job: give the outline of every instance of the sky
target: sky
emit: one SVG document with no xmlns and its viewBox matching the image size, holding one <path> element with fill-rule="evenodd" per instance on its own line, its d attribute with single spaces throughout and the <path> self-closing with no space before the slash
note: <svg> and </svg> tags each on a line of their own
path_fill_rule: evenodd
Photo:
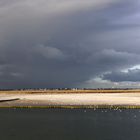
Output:
<svg viewBox="0 0 140 140">
<path fill-rule="evenodd" d="M 110 88 L 140 88 L 140 7 L 140 0 L 0 0 L 0 89 L 32 88 Z"/>
</svg>

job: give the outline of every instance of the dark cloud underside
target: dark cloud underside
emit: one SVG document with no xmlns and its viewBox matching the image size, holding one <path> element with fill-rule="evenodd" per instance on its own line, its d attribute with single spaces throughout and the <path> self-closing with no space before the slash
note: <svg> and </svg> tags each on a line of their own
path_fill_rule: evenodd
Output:
<svg viewBox="0 0 140 140">
<path fill-rule="evenodd" d="M 97 1 L 91 0 L 84 1 L 78 0 L 59 0 L 61 1 L 53 0 L 1 0 L 0 3 L 0 78 L 0 88 L 35 88 L 39 87 L 42 88 L 46 87 L 50 88 L 61 87 L 88 87 L 86 81 L 93 79 L 93 84 L 92 87 L 101 87 L 102 83 L 98 82 L 98 86 L 95 82 L 94 79 L 98 77 L 102 77 L 102 80 L 106 80 L 110 81 L 110 86 L 114 82 L 122 82 L 126 81 L 139 82 L 139 71 L 137 70 L 130 71 L 127 73 L 121 71 L 140 64 L 140 46 L 139 48 L 140 40 L 140 12 L 139 8 L 140 4 L 139 0 L 101 0 Z"/>
</svg>

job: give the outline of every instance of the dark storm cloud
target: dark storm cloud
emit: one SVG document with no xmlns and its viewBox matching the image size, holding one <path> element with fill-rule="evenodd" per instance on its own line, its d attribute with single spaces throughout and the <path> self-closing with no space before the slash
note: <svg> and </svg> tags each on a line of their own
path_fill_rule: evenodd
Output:
<svg viewBox="0 0 140 140">
<path fill-rule="evenodd" d="M 23 1 L 11 0 L 1 0 L 0 3 L 0 59 L 0 88 L 49 87 L 74 87 L 83 83 L 88 80 L 96 77 L 102 75 L 107 72 L 119 71 L 139 64 L 140 60 L 139 52 L 140 53 L 139 45 L 140 31 L 139 23 L 140 19 L 139 12 L 139 2 L 136 0 L 132 1 L 128 0 L 119 1 L 105 0 L 94 1 L 90 0 L 85 1 L 77 0 L 67 1 L 69 0 L 60 0 L 59 2 L 56 0 L 27 0 Z M 124 77 L 125 73 L 122 73 L 121 77 Z"/>
<path fill-rule="evenodd" d="M 128 72 L 114 72 L 107 74 L 106 73 L 103 77 L 104 80 L 109 80 L 113 82 L 125 82 L 123 81 L 127 82 L 125 81 L 135 82 L 139 82 L 140 80 L 140 69 L 137 69 L 133 70 L 128 70 Z"/>
</svg>

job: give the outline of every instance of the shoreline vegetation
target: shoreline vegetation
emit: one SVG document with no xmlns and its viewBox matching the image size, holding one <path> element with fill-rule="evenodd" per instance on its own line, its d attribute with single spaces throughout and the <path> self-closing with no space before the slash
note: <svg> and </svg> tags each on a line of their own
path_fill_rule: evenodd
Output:
<svg viewBox="0 0 140 140">
<path fill-rule="evenodd" d="M 59 94 L 66 93 L 75 93 L 73 94 L 80 93 L 140 93 L 140 89 L 61 89 L 63 90 L 59 89 L 61 90 L 57 89 L 42 89 L 38 90 L 26 89 L 28 90 L 24 89 L 26 90 L 0 90 L 0 94 L 2 93 L 6 93 L 11 94 L 9 93 L 14 94 L 20 93 L 29 94 L 34 94 L 38 93 L 36 94 L 41 93 L 48 94 L 52 93 L 51 94 L 55 93 L 53 94 L 57 94 L 61 93 Z"/>
<path fill-rule="evenodd" d="M 126 109 L 140 109 L 140 104 L 139 106 L 133 105 L 100 105 L 96 106 L 98 105 L 93 106 L 89 105 L 88 106 L 84 106 L 80 105 L 78 106 L 68 105 L 70 106 L 65 105 L 61 106 L 63 105 L 57 106 L 59 105 L 54 106 L 56 105 L 50 105 L 46 106 L 0 106 L 0 109 L 5 109 L 3 108 L 7 109 L 5 108 L 9 109 L 7 108 L 20 109 L 95 109 L 93 110 L 100 109 L 111 109 L 115 110 Z"/>
<path fill-rule="evenodd" d="M 96 90 L 87 89 L 83 90 L 79 89 L 67 90 L 58 90 L 54 89 L 56 90 L 18 90 L 4 91 L 0 91 L 0 108 L 34 108 L 47 109 L 51 108 L 70 109 L 112 109 L 116 110 L 121 109 L 140 109 L 140 89 L 124 89 L 126 90 L 121 89 L 99 90 L 100 89 Z"/>
</svg>

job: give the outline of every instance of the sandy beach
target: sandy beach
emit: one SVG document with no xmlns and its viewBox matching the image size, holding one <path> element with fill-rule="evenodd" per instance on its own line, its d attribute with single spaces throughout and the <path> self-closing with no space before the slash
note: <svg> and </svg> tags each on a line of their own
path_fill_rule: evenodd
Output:
<svg viewBox="0 0 140 140">
<path fill-rule="evenodd" d="M 85 106 L 104 105 L 127 105 L 132 106 L 130 105 L 136 106 L 140 106 L 140 93 L 105 93 L 107 94 L 101 93 L 84 93 L 80 94 L 76 93 L 62 94 L 45 94 L 41 93 L 31 94 L 15 94 L 1 93 L 0 96 L 0 101 L 4 101 L 2 102 L 0 102 L 0 107 L 22 106 L 53 106 L 57 105 L 62 106 L 76 106 L 76 105 L 81 106 Z M 11 100 L 12 101 L 7 101 L 7 100 Z M 16 99 L 18 100 L 13 100 Z"/>
</svg>

